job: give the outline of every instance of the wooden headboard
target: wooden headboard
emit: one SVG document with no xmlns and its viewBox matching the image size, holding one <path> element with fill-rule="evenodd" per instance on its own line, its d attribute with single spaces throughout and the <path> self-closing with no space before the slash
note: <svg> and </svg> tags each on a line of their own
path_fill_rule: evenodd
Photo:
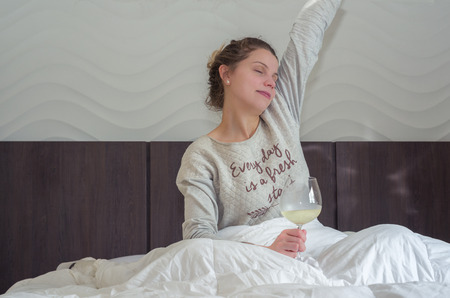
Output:
<svg viewBox="0 0 450 298">
<path fill-rule="evenodd" d="M 154 248 L 168 245 L 181 239 L 184 203 L 175 183 L 181 157 L 190 142 L 0 142 L 0 233 L 2 240 L 0 247 L 0 267 L 6 272 L 0 282 L 0 294 L 18 280 L 36 276 L 55 269 L 59 263 L 90 256 L 97 258 L 108 258 L 145 253 Z M 343 230 L 359 230 L 378 223 L 393 223 L 405 225 L 414 231 L 450 242 L 450 220 L 448 216 L 450 192 L 450 142 L 304 142 L 302 144 L 311 175 L 318 178 L 324 200 L 324 208 L 319 220 L 326 225 Z"/>
</svg>

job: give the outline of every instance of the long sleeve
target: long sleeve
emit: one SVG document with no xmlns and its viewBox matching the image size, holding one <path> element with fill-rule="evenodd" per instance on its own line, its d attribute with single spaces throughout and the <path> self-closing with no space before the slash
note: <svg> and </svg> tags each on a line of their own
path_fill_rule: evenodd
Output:
<svg viewBox="0 0 450 298">
<path fill-rule="evenodd" d="M 298 122 L 306 79 L 316 61 L 322 42 L 324 32 L 335 15 L 340 0 L 315 0 L 307 3 L 298 16 L 291 32 L 291 41 L 280 64 L 276 98 L 261 116 L 262 120 L 253 136 L 245 142 L 229 143 L 217 142 L 206 136 L 201 137 L 192 144 L 185 153 L 177 178 L 177 185 L 185 200 L 185 220 L 183 224 L 183 238 L 209 238 L 216 239 L 218 230 L 230 226 L 256 224 L 272 218 L 281 216 L 277 201 L 280 194 L 283 179 L 288 175 L 302 179 L 310 175 L 298 140 L 299 134 L 294 121 Z"/>
<path fill-rule="evenodd" d="M 212 163 L 206 158 L 207 154 L 199 154 L 198 148 L 201 147 L 207 148 L 207 145 L 196 146 L 201 139 L 199 139 L 196 144 L 191 145 L 186 152 L 183 157 L 176 181 L 178 188 L 184 197 L 185 203 L 184 209 L 185 211 L 185 220 L 182 227 L 183 235 L 183 239 L 200 238 L 206 238 L 217 239 L 216 234 L 218 230 L 217 224 L 219 219 L 219 211 L 218 200 L 213 181 L 214 171 Z"/>
<path fill-rule="evenodd" d="M 325 31 L 333 20 L 337 10 L 340 6 L 341 0 L 309 0 L 303 7 L 296 19 L 290 33 L 290 41 L 284 54 L 280 62 L 279 73 L 280 80 L 277 83 L 277 91 L 281 98 L 285 99 L 294 119 L 299 123 L 306 83 L 309 75 L 314 66 L 317 61 L 319 52 L 321 48 Z"/>
</svg>

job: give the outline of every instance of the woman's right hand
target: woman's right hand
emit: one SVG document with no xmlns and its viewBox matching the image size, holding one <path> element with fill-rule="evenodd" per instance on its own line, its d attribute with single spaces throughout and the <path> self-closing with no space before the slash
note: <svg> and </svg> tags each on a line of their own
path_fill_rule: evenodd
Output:
<svg viewBox="0 0 450 298">
<path fill-rule="evenodd" d="M 282 231 L 278 237 L 275 240 L 272 245 L 268 246 L 268 248 L 290 257 L 295 258 L 298 251 L 303 252 L 306 248 L 305 244 L 306 240 L 306 230 L 292 229 L 287 229 Z"/>
</svg>

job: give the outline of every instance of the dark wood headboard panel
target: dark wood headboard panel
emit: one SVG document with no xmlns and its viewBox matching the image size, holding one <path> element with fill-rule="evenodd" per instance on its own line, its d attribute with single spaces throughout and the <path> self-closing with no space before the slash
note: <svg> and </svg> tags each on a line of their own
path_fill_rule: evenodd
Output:
<svg viewBox="0 0 450 298">
<path fill-rule="evenodd" d="M 190 142 L 0 142 L 0 233 L 2 240 L 0 247 L 0 266 L 4 273 L 0 281 L 0 294 L 18 280 L 39 275 L 54 269 L 60 263 L 85 257 L 108 258 L 144 253 L 156 247 L 165 246 L 182 239 L 181 225 L 184 217 L 184 201 L 175 184 L 181 158 Z M 303 142 L 302 146 L 311 175 L 318 178 L 325 205 L 319 219 L 325 225 L 343 230 L 359 230 L 378 223 L 395 223 L 405 225 L 414 231 L 450 242 L 450 219 L 448 215 L 450 194 L 450 142 Z"/>
<path fill-rule="evenodd" d="M 376 224 L 387 223 L 401 224 L 416 232 L 450 242 L 450 142 L 340 142 L 336 143 L 338 214 L 338 228 L 342 230 L 359 230 Z"/>
<path fill-rule="evenodd" d="M 319 218 L 320 222 L 329 227 L 337 228 L 337 205 L 336 182 L 336 161 L 335 148 L 336 144 L 331 142 L 303 142 L 302 146 L 307 164 L 310 172 L 310 176 L 316 177 L 320 188 L 323 201 L 323 208 Z"/>
<path fill-rule="evenodd" d="M 147 229 L 147 143 L 88 142 L 0 142 L 0 233 L 1 237 L 0 254 L 0 266 L 2 273 L 0 280 L 0 294 L 15 282 L 22 279 L 36 276 L 55 269 L 58 264 L 88 256 L 99 258 L 111 258 L 126 255 L 146 253 L 148 248 Z"/>
<path fill-rule="evenodd" d="M 182 195 L 178 190 L 175 179 L 176 179 L 182 156 L 191 142 L 152 142 L 150 145 L 150 160 L 151 158 L 150 170 L 150 249 L 166 246 L 182 239 L 182 231 L 181 226 L 184 220 L 184 200 Z"/>
</svg>

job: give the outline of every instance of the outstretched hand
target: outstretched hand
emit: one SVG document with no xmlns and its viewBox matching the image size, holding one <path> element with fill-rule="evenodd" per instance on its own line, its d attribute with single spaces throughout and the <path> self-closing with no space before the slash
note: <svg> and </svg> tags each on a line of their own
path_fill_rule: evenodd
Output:
<svg viewBox="0 0 450 298">
<path fill-rule="evenodd" d="M 297 256 L 297 251 L 303 252 L 306 248 L 305 244 L 306 240 L 306 230 L 292 229 L 287 229 L 282 231 L 272 244 L 268 248 L 288 256 L 294 258 Z"/>
</svg>

